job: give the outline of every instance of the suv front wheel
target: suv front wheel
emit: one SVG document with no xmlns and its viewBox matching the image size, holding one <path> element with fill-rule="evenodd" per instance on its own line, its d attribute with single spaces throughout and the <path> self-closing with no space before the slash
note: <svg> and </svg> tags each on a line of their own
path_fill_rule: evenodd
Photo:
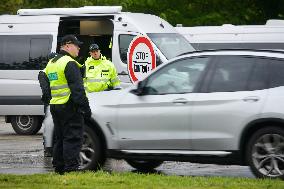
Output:
<svg viewBox="0 0 284 189">
<path fill-rule="evenodd" d="M 105 156 L 103 147 L 100 139 L 97 134 L 93 129 L 88 126 L 84 126 L 83 138 L 83 142 L 82 147 L 80 153 L 80 169 L 85 170 L 96 170 L 102 167 L 104 163 L 105 159 Z"/>
<path fill-rule="evenodd" d="M 284 130 L 278 127 L 272 126 L 261 129 L 254 133 L 249 141 L 247 148 L 246 155 L 247 160 L 252 171 L 257 177 L 265 178 L 277 178 L 279 177 L 283 179 L 284 169 Z"/>
</svg>

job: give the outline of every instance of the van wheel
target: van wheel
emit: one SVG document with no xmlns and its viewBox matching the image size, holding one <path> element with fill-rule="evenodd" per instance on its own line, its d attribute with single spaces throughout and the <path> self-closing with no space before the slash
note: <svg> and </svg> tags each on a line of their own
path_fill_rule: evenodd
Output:
<svg viewBox="0 0 284 189">
<path fill-rule="evenodd" d="M 154 160 L 140 160 L 126 159 L 126 162 L 130 165 L 138 170 L 143 171 L 150 171 L 156 168 L 162 164 L 163 162 L 164 161 Z"/>
<path fill-rule="evenodd" d="M 84 129 L 83 138 L 83 142 L 80 154 L 80 169 L 83 170 L 96 170 L 100 168 L 104 165 L 105 159 L 104 151 L 100 140 L 98 136 L 94 131 L 94 130 L 87 126 L 85 126 Z"/>
<path fill-rule="evenodd" d="M 17 134 L 24 135 L 33 135 L 37 133 L 40 129 L 41 128 L 43 119 L 39 116 L 27 115 L 19 115 L 15 116 L 12 116 L 11 121 L 12 126 L 14 130 Z"/>
<path fill-rule="evenodd" d="M 284 170 L 284 130 L 278 127 L 271 126 L 263 129 L 258 130 L 251 138 L 248 144 L 246 152 L 246 157 L 249 165 L 252 171 L 257 177 L 264 178 L 283 178 Z"/>
</svg>

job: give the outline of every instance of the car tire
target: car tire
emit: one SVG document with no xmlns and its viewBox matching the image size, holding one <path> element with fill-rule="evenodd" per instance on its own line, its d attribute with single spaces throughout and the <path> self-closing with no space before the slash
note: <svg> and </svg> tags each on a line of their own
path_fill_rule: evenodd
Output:
<svg viewBox="0 0 284 189">
<path fill-rule="evenodd" d="M 279 127 L 271 126 L 272 127 L 267 127 L 259 130 L 254 133 L 248 143 L 246 151 L 246 158 L 249 165 L 252 171 L 256 177 L 263 178 L 283 178 L 284 170 L 284 129 Z"/>
<path fill-rule="evenodd" d="M 100 169 L 103 165 L 105 161 L 105 156 L 103 147 L 100 139 L 97 134 L 94 130 L 87 126 L 85 126 L 84 129 L 83 138 L 83 142 L 80 154 L 80 169 L 83 170 L 95 170 Z"/>
<path fill-rule="evenodd" d="M 162 164 L 163 162 L 164 161 L 154 160 L 140 160 L 126 159 L 126 162 L 133 167 L 140 171 L 150 171 L 156 168 Z"/>
<path fill-rule="evenodd" d="M 15 116 L 12 116 L 11 120 L 11 124 L 14 130 L 17 134 L 24 135 L 33 135 L 37 133 L 41 128 L 43 119 L 42 118 L 41 116 L 25 115 L 19 115 Z"/>
</svg>

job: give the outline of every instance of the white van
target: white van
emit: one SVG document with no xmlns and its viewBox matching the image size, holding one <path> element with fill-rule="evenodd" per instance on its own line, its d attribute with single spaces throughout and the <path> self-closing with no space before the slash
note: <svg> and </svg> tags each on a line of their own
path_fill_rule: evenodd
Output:
<svg viewBox="0 0 284 189">
<path fill-rule="evenodd" d="M 268 20 L 265 25 L 243 25 L 237 26 L 229 24 L 225 24 L 221 26 L 208 26 L 186 27 L 176 27 L 176 30 L 187 38 L 195 49 L 199 50 L 214 49 L 272 49 L 284 49 L 284 20 Z"/>
<path fill-rule="evenodd" d="M 17 15 L 0 15 L 0 115 L 6 116 L 6 122 L 11 122 L 14 129 L 18 134 L 33 134 L 37 133 L 41 126 L 42 119 L 44 114 L 44 109 L 40 100 L 41 92 L 37 78 L 38 72 L 46 66 L 49 52 L 58 52 L 60 40 L 65 34 L 75 34 L 81 42 L 85 42 L 81 48 L 78 61 L 82 64 L 88 56 L 88 48 L 90 44 L 95 43 L 99 45 L 103 55 L 110 59 L 116 66 L 120 79 L 125 87 L 130 81 L 127 71 L 127 51 L 130 43 L 133 38 L 138 35 L 146 35 L 152 40 L 157 56 L 158 64 L 185 52 L 195 51 L 188 41 L 181 35 L 167 22 L 157 16 L 139 13 L 121 12 L 122 6 L 89 6 L 78 8 L 56 8 L 34 9 L 20 9 Z"/>
</svg>

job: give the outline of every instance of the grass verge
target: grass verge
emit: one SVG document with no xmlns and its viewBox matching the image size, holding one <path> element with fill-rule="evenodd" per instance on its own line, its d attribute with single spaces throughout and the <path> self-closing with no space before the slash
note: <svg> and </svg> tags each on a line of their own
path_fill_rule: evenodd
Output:
<svg viewBox="0 0 284 189">
<path fill-rule="evenodd" d="M 113 189 L 122 189 L 131 188 L 136 189 L 140 188 L 155 189 L 160 189 L 169 188 L 174 189 L 178 188 L 197 189 L 284 189 L 284 182 L 280 180 L 260 179 L 240 178 L 218 177 L 203 177 L 181 176 L 169 176 L 157 174 L 122 173 L 110 173 L 102 171 L 96 172 L 72 173 L 62 175 L 58 175 L 53 173 L 28 175 L 20 175 L 0 174 L 0 188 L 3 189 L 9 188 L 14 189 L 38 189 L 36 188 L 45 189 L 45 188 L 52 189 L 77 189 L 81 188 L 86 189 L 106 188 Z"/>
</svg>

